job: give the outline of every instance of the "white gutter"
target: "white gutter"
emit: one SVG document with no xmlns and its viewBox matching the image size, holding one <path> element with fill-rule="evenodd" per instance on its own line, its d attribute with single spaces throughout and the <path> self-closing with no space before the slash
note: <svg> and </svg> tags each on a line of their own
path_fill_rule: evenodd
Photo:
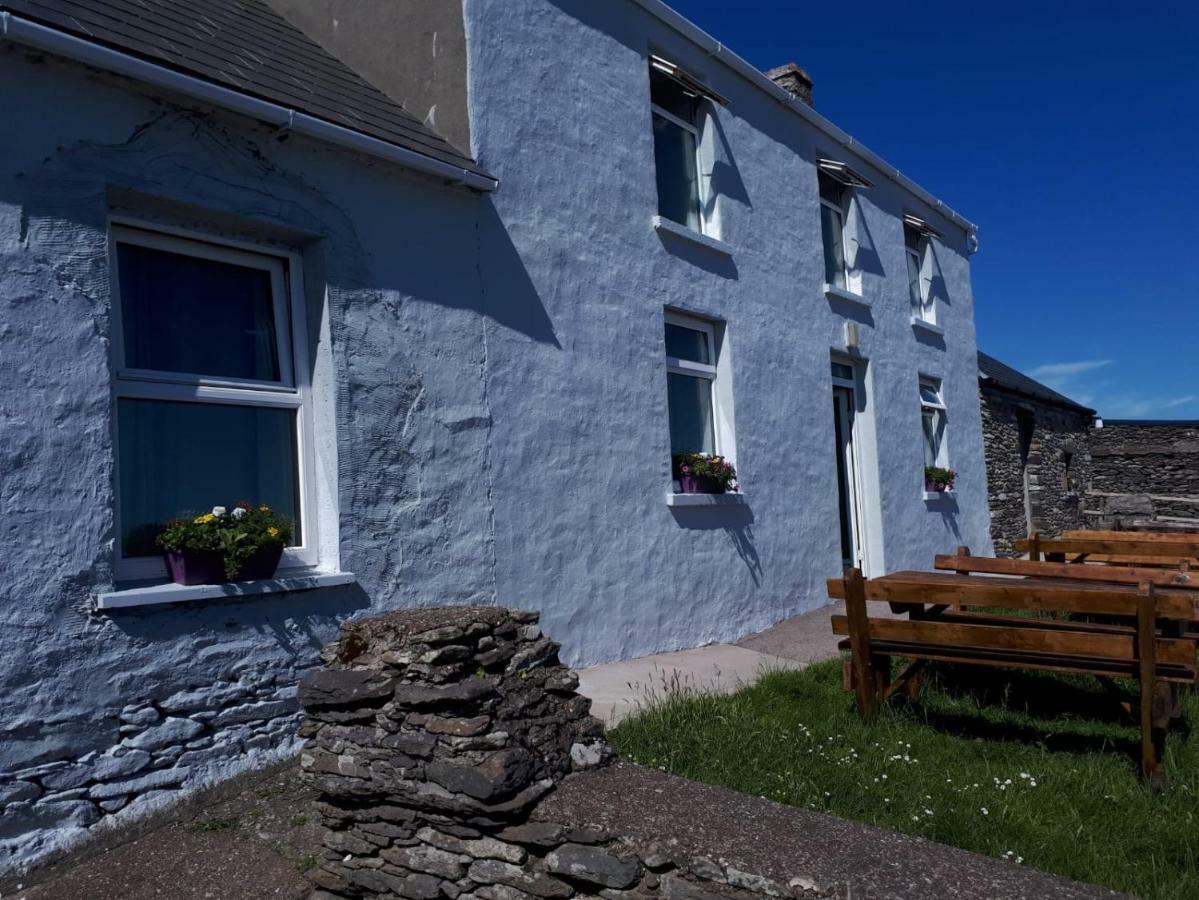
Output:
<svg viewBox="0 0 1199 900">
<path fill-rule="evenodd" d="M 171 69 L 28 20 L 7 12 L 0 12 L 0 35 L 9 40 L 52 53 L 101 69 L 119 74 L 260 120 L 276 127 L 394 163 L 419 172 L 482 192 L 494 191 L 498 186 L 497 180 L 284 106 L 257 98 Z"/>
<path fill-rule="evenodd" d="M 660 0 L 632 0 L 648 13 L 658 19 L 767 93 L 903 188 L 914 195 L 967 232 L 972 252 L 976 251 L 978 226 L 956 212 L 812 108 L 781 87 L 756 68 Z"/>
</svg>

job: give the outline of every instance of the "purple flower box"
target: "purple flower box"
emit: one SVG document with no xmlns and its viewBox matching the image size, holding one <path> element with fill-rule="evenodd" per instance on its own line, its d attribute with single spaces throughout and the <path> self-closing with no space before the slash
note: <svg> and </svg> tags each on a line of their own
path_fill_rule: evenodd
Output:
<svg viewBox="0 0 1199 900">
<path fill-rule="evenodd" d="M 167 567 L 172 579 L 175 583 L 187 586 L 226 583 L 230 580 L 225 574 L 224 555 L 219 552 L 186 553 L 168 552 L 166 556 Z M 282 556 L 283 546 L 265 548 L 244 561 L 237 577 L 237 581 L 267 580 L 274 577 Z"/>
<path fill-rule="evenodd" d="M 261 580 L 266 580 L 274 577 L 283 553 L 283 547 L 281 545 L 271 548 L 264 548 L 244 561 L 237 577 L 238 581 Z"/>
<path fill-rule="evenodd" d="M 720 483 L 713 479 L 704 476 L 686 475 L 680 475 L 679 480 L 681 492 L 685 494 L 722 494 L 727 491 Z"/>
<path fill-rule="evenodd" d="M 225 574 L 223 553 L 215 552 L 190 553 L 170 552 L 165 553 L 168 570 L 174 583 L 184 585 L 220 584 L 228 581 Z"/>
</svg>

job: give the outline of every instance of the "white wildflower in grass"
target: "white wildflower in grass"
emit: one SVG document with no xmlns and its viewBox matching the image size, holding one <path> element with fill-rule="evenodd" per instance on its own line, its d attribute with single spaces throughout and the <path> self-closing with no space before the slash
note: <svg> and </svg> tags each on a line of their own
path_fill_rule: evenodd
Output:
<svg viewBox="0 0 1199 900">
<path fill-rule="evenodd" d="M 989 814 L 987 807 L 982 807 L 981 806 L 980 811 L 983 816 L 988 816 Z"/>
<path fill-rule="evenodd" d="M 222 506 L 214 506 L 212 510 L 212 515 L 218 517 L 224 515 L 226 512 L 226 507 Z"/>
</svg>

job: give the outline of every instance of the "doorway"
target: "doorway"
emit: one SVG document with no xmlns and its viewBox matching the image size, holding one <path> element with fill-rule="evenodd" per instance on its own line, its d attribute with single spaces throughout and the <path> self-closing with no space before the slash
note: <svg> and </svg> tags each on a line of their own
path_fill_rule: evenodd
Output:
<svg viewBox="0 0 1199 900">
<path fill-rule="evenodd" d="M 838 498 L 839 530 L 843 569 L 856 568 L 865 571 L 864 550 L 861 527 L 861 512 L 860 483 L 855 442 L 856 435 L 857 389 L 856 368 L 851 364 L 833 360 L 832 365 L 833 403 Z"/>
</svg>

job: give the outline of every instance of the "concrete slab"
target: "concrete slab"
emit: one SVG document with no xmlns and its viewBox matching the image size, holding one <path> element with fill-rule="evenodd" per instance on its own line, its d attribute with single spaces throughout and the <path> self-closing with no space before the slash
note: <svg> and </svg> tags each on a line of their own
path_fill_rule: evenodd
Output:
<svg viewBox="0 0 1199 900">
<path fill-rule="evenodd" d="M 757 680 L 764 671 L 798 667 L 795 660 L 729 644 L 714 644 L 696 649 L 658 654 L 579 670 L 580 692 L 593 701 L 593 714 L 611 726 L 647 702 L 679 690 L 730 693 Z"/>
</svg>

